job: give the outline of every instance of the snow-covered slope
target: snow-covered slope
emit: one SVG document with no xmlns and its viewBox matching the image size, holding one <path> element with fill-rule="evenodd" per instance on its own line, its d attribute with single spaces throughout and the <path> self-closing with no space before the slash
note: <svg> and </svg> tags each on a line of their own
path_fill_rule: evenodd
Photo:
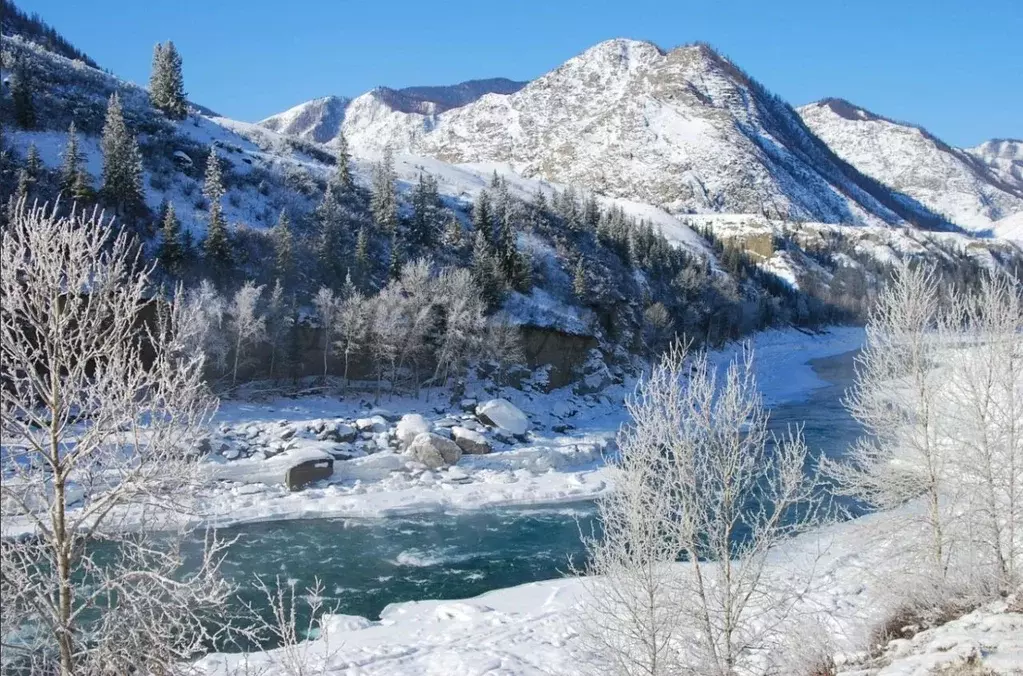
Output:
<svg viewBox="0 0 1023 676">
<path fill-rule="evenodd" d="M 503 162 L 524 176 L 572 184 L 608 195 L 656 204 L 676 213 L 720 211 L 763 214 L 780 218 L 860 224 L 910 222 L 941 228 L 940 219 L 864 176 L 841 161 L 805 127 L 793 109 L 745 75 L 729 61 L 704 45 L 685 46 L 666 53 L 652 43 L 620 39 L 602 42 L 510 95 L 488 94 L 471 103 L 444 112 L 422 111 L 388 99 L 377 89 L 350 102 L 342 127 L 356 154 L 377 155 L 385 146 L 450 162 Z"/>
<path fill-rule="evenodd" d="M 839 155 L 861 171 L 907 195 L 969 230 L 984 231 L 991 229 L 994 222 L 1023 210 L 1023 183 L 1010 181 L 1013 161 L 1017 162 L 1016 171 L 1020 173 L 1023 162 L 1020 144 L 1013 148 L 1010 142 L 989 142 L 970 151 L 953 148 L 920 127 L 887 119 L 841 99 L 826 99 L 801 107 L 799 111 L 807 125 Z"/>
<path fill-rule="evenodd" d="M 510 94 L 522 88 L 526 84 L 503 78 L 492 78 L 483 80 L 472 80 L 449 86 L 422 86 L 399 89 L 379 87 L 359 97 L 362 101 L 356 108 L 366 108 L 366 101 L 384 106 L 389 110 L 420 115 L 429 116 L 470 103 L 489 93 Z M 259 124 L 267 129 L 321 143 L 325 143 L 336 137 L 346 116 L 346 110 L 353 99 L 346 97 L 329 96 L 302 103 L 286 111 L 262 120 Z"/>
<path fill-rule="evenodd" d="M 1017 139 L 992 139 L 972 148 L 966 149 L 966 151 L 987 165 L 989 169 L 1005 183 L 1023 192 L 1023 140 Z"/>
</svg>

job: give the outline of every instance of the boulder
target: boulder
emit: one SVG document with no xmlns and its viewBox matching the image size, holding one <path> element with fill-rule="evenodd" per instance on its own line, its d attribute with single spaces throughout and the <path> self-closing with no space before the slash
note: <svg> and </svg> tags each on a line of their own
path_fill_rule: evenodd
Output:
<svg viewBox="0 0 1023 676">
<path fill-rule="evenodd" d="M 454 442 L 436 434 L 427 432 L 417 435 L 407 449 L 406 454 L 414 460 L 431 469 L 436 469 L 457 463 L 462 454 L 461 448 Z"/>
<path fill-rule="evenodd" d="M 476 407 L 476 415 L 480 421 L 490 426 L 499 428 L 515 436 L 522 436 L 529 430 L 530 424 L 526 415 L 510 402 L 501 398 L 488 401 Z"/>
<path fill-rule="evenodd" d="M 412 413 L 403 416 L 397 424 L 396 431 L 396 435 L 403 449 L 408 447 L 419 434 L 430 432 L 433 430 L 432 425 L 423 415 Z"/>
<path fill-rule="evenodd" d="M 454 440 L 463 453 L 473 455 L 490 453 L 492 449 L 490 444 L 484 435 L 476 431 L 470 430 L 464 427 L 457 426 L 450 429 Z"/>
<path fill-rule="evenodd" d="M 338 441 L 345 443 L 354 441 L 356 438 L 358 433 L 356 429 L 349 425 L 342 423 L 338 423 L 335 429 Z"/>
<path fill-rule="evenodd" d="M 355 421 L 355 425 L 360 431 L 377 433 L 385 431 L 387 427 L 387 420 L 382 416 L 377 415 L 367 418 L 360 418 Z"/>
<path fill-rule="evenodd" d="M 328 478 L 333 474 L 333 458 L 319 458 L 305 461 L 291 467 L 287 471 L 285 477 L 285 485 L 292 491 L 297 491 L 312 482 Z"/>
</svg>

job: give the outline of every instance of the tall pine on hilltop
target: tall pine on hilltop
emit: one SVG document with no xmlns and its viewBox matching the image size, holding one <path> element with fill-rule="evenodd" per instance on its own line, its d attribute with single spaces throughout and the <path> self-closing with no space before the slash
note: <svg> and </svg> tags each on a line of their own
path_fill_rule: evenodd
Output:
<svg viewBox="0 0 1023 676">
<path fill-rule="evenodd" d="M 169 119 L 183 119 L 187 114 L 187 105 L 186 96 L 183 85 L 182 60 L 172 41 L 155 45 L 150 82 L 150 99 L 154 107 L 162 111 Z"/>
<path fill-rule="evenodd" d="M 103 132 L 101 144 L 103 155 L 103 163 L 101 197 L 122 218 L 132 217 L 144 209 L 144 200 L 142 170 L 142 160 L 136 139 L 129 131 L 124 119 L 118 95 L 115 93 L 110 96 Z"/>
</svg>

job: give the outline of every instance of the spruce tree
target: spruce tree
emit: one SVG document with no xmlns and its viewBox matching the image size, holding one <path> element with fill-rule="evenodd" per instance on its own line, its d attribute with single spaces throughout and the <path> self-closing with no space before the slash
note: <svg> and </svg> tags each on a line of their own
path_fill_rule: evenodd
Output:
<svg viewBox="0 0 1023 676">
<path fill-rule="evenodd" d="M 391 149 L 387 147 L 380 163 L 375 168 L 371 201 L 371 209 L 375 223 L 380 231 L 389 234 L 396 230 L 398 223 L 396 188 L 396 180 L 393 161 L 393 155 Z"/>
<path fill-rule="evenodd" d="M 29 144 L 26 154 L 26 161 L 25 168 L 31 180 L 34 182 L 38 181 L 42 176 L 44 168 L 38 149 L 34 142 Z"/>
<path fill-rule="evenodd" d="M 180 276 L 182 271 L 184 260 L 184 254 L 181 243 L 181 229 L 172 204 L 168 203 L 162 220 L 159 245 L 157 255 L 165 270 L 171 275 Z"/>
<path fill-rule="evenodd" d="M 493 220 L 491 210 L 491 205 L 489 193 L 485 190 L 481 190 L 478 194 L 474 203 L 472 211 L 472 220 L 474 228 L 477 233 L 482 233 L 488 245 L 494 244 L 494 233 Z"/>
<path fill-rule="evenodd" d="M 369 280 L 369 241 L 367 229 L 364 224 L 359 230 L 356 243 L 355 262 L 356 277 L 357 281 L 362 288 L 367 288 Z"/>
<path fill-rule="evenodd" d="M 125 123 L 118 95 L 114 92 L 109 101 L 101 144 L 103 155 L 102 187 L 101 192 L 104 199 L 116 212 L 122 218 L 136 215 L 144 206 L 144 199 L 142 177 L 142 161 L 136 139 L 129 131 Z"/>
<path fill-rule="evenodd" d="M 154 49 L 154 53 L 150 83 L 150 98 L 153 105 L 171 119 L 184 119 L 187 114 L 187 101 L 183 86 L 182 63 L 180 56 L 172 41 L 162 44 L 157 44 Z"/>
<path fill-rule="evenodd" d="M 472 274 L 480 290 L 481 295 L 489 307 L 493 307 L 497 305 L 504 290 L 504 281 L 498 263 L 495 259 L 491 246 L 483 232 L 477 230 L 475 236 L 472 257 Z"/>
<path fill-rule="evenodd" d="M 402 263 L 403 258 L 397 233 L 395 230 L 392 234 L 389 250 L 388 273 L 389 278 L 393 280 L 399 279 L 401 275 Z"/>
<path fill-rule="evenodd" d="M 11 81 L 11 93 L 15 123 L 21 128 L 27 130 L 35 128 L 37 120 L 34 105 L 31 79 L 28 69 L 23 60 L 19 59 L 15 65 L 13 77 Z"/>
<path fill-rule="evenodd" d="M 328 184 L 323 197 L 314 214 L 318 229 L 316 244 L 316 253 L 321 279 L 324 285 L 329 288 L 335 288 L 341 280 L 344 267 L 343 263 L 341 229 L 342 209 L 334 194 L 332 186 Z"/>
<path fill-rule="evenodd" d="M 232 256 L 230 240 L 222 208 L 221 199 L 225 192 L 223 187 L 221 170 L 215 147 L 211 145 L 210 153 L 207 163 L 203 193 L 209 203 L 209 219 L 207 233 L 203 245 L 205 258 L 217 277 L 222 280 L 230 270 L 232 262 Z"/>
<path fill-rule="evenodd" d="M 413 215 L 408 227 L 407 244 L 411 252 L 422 252 L 433 248 L 436 244 L 439 219 L 440 205 L 436 178 L 421 173 L 417 184 L 412 195 Z"/>
<path fill-rule="evenodd" d="M 70 193 L 74 201 L 80 204 L 84 204 L 93 202 L 96 196 L 91 184 L 90 176 L 86 170 L 82 168 L 77 173 Z"/>
<path fill-rule="evenodd" d="M 28 199 L 33 182 L 27 170 L 23 168 L 18 173 L 18 177 L 16 189 L 12 197 L 13 204 L 17 204 Z"/>
<path fill-rule="evenodd" d="M 338 195 L 342 200 L 354 193 L 355 186 L 353 175 L 351 169 L 351 158 L 347 139 L 343 132 L 339 131 L 338 136 L 338 149 L 336 159 L 336 169 L 334 177 L 334 181 L 338 190 Z"/>
<path fill-rule="evenodd" d="M 579 256 L 575 268 L 573 280 L 573 292 L 577 299 L 581 302 L 586 300 L 588 293 L 588 289 L 585 266 L 582 256 Z"/>
<path fill-rule="evenodd" d="M 457 217 L 452 214 L 449 218 L 444 233 L 444 244 L 449 247 L 456 249 L 460 248 L 462 244 L 463 228 Z"/>
<path fill-rule="evenodd" d="M 73 195 L 79 173 L 83 171 L 83 162 L 84 158 L 79 147 L 75 123 L 71 122 L 68 129 L 67 143 L 62 155 L 62 162 L 59 173 L 60 189 L 65 195 Z"/>
<path fill-rule="evenodd" d="M 274 266 L 275 276 L 286 287 L 290 286 L 294 267 L 294 243 L 289 220 L 286 211 L 282 209 L 277 222 L 272 231 L 272 236 L 275 252 L 275 262 Z"/>
</svg>

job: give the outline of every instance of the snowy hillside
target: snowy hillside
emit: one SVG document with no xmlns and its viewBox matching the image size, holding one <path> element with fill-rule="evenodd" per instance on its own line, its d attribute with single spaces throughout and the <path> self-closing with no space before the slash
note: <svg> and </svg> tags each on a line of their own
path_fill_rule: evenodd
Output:
<svg viewBox="0 0 1023 676">
<path fill-rule="evenodd" d="M 827 99 L 801 107 L 799 111 L 807 125 L 840 156 L 861 171 L 907 195 L 969 230 L 979 232 L 990 230 L 994 222 L 1023 211 L 1023 184 L 1020 180 L 1023 157 L 1018 143 L 993 141 L 968 151 L 954 148 L 919 127 L 886 119 L 841 99 Z M 1013 171 L 1017 171 L 1016 182 L 1011 181 Z"/>
<path fill-rule="evenodd" d="M 489 93 L 508 94 L 516 92 L 526 84 L 502 78 L 494 78 L 483 80 L 472 80 L 449 86 L 421 86 L 398 89 L 379 87 L 357 98 L 367 100 L 359 103 L 357 107 L 365 107 L 367 102 L 380 104 L 400 112 L 430 116 L 450 109 L 468 104 Z M 262 120 L 259 124 L 271 130 L 324 144 L 337 136 L 352 99 L 347 97 L 328 96 L 300 104 L 284 112 Z"/>
<path fill-rule="evenodd" d="M 505 162 L 521 175 L 577 185 L 603 194 L 651 203 L 675 213 L 719 211 L 762 214 L 782 218 L 856 224 L 913 221 L 931 228 L 944 226 L 931 214 L 863 176 L 834 157 L 830 150 L 807 130 L 793 110 L 708 47 L 701 45 L 681 47 L 666 53 L 652 43 L 618 39 L 601 43 L 510 95 L 488 94 L 473 103 L 434 115 L 397 105 L 373 91 L 349 103 L 342 128 L 355 152 L 376 155 L 386 146 L 451 162 Z"/>
<path fill-rule="evenodd" d="M 1017 139 L 992 139 L 972 148 L 965 149 L 968 153 L 985 163 L 991 171 L 1007 184 L 1023 192 L 1023 140 Z"/>
</svg>

